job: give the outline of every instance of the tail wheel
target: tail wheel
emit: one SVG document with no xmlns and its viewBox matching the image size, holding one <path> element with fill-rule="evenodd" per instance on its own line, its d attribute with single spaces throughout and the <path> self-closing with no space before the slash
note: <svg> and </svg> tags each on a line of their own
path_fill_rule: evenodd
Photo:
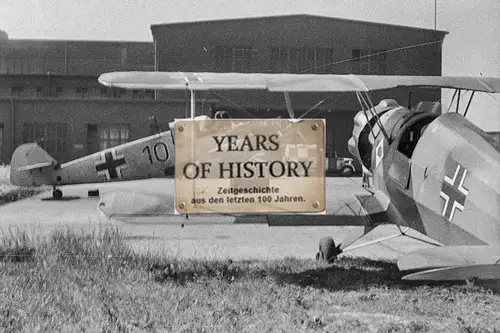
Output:
<svg viewBox="0 0 500 333">
<path fill-rule="evenodd" d="M 319 247 L 319 251 L 316 255 L 316 260 L 319 260 L 323 262 L 330 263 L 334 261 L 339 253 L 336 247 L 332 237 L 326 237 L 320 238 Z"/>
</svg>

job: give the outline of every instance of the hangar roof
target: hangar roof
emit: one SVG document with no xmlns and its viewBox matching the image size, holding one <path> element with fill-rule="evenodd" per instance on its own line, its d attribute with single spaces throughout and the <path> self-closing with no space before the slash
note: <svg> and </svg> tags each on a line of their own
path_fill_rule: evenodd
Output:
<svg viewBox="0 0 500 333">
<path fill-rule="evenodd" d="M 380 26 L 385 27 L 391 27 L 401 29 L 415 30 L 422 31 L 432 32 L 443 36 L 449 33 L 448 31 L 430 29 L 415 27 L 382 23 L 341 18 L 307 14 L 288 14 L 284 15 L 261 16 L 237 18 L 231 18 L 211 20 L 189 21 L 174 22 L 170 23 L 154 24 L 151 25 L 151 30 L 154 32 L 157 28 L 174 26 L 193 25 L 208 23 L 233 23 L 247 21 L 274 19 L 298 18 L 307 19 L 324 19 L 334 21 L 338 21 L 359 24 Z"/>
</svg>

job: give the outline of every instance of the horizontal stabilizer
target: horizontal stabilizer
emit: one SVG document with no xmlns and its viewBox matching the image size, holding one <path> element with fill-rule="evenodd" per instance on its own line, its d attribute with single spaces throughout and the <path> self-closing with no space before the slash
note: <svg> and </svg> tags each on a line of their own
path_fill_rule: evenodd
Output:
<svg viewBox="0 0 500 333">
<path fill-rule="evenodd" d="M 54 162 L 41 162 L 43 163 L 31 164 L 33 165 L 28 165 L 21 167 L 17 168 L 17 171 L 25 171 L 30 170 L 47 167 L 50 167 L 54 165 Z"/>
<path fill-rule="evenodd" d="M 403 280 L 422 281 L 456 281 L 473 279 L 486 280 L 495 280 L 500 279 L 500 264 L 488 264 L 484 265 L 474 265 L 450 267 L 434 269 L 407 275 L 403 277 Z"/>
<path fill-rule="evenodd" d="M 496 246 L 486 246 L 480 245 L 478 246 L 446 246 L 442 247 L 421 249 L 407 254 L 400 258 L 398 262 L 398 267 L 400 271 L 410 271 L 457 266 L 482 265 L 494 264 L 500 261 L 500 247 Z"/>
<path fill-rule="evenodd" d="M 160 195 L 151 193 L 129 192 L 122 192 L 118 191 L 102 196 L 99 202 L 98 207 L 99 211 L 105 216 L 109 218 L 115 216 L 127 216 L 150 215 L 167 215 L 174 214 L 174 206 L 167 204 L 174 202 L 173 197 L 166 195 Z"/>
</svg>

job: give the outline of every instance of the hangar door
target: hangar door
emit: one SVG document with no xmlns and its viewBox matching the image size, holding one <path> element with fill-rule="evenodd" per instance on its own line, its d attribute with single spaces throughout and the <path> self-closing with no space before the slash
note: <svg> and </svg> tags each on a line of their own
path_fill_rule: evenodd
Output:
<svg viewBox="0 0 500 333">
<path fill-rule="evenodd" d="M 68 158 L 68 153 L 67 146 L 68 138 L 67 123 L 60 123 L 56 122 L 50 123 L 44 123 L 26 122 L 23 126 L 23 143 L 28 143 L 35 142 L 39 145 L 58 161 L 63 162 Z"/>
</svg>

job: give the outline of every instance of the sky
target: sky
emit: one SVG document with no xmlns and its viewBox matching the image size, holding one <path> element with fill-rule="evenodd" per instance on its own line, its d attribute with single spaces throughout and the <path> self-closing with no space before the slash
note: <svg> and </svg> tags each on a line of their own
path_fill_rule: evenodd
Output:
<svg viewBox="0 0 500 333">
<path fill-rule="evenodd" d="M 437 29 L 449 32 L 443 44 L 443 75 L 460 76 L 500 76 L 500 0 L 301 0 L 247 0 L 243 1 L 225 0 L 57 0 L 0 0 L 0 29 L 6 31 L 10 38 L 111 40 L 152 41 L 150 25 L 161 23 L 288 14 L 311 14 L 434 29 L 436 12 Z M 498 94 L 486 96 L 477 94 L 469 112 L 471 119 L 486 130 L 500 130 L 500 98 Z M 443 90 L 444 102 L 453 94 L 448 94 Z"/>
</svg>

